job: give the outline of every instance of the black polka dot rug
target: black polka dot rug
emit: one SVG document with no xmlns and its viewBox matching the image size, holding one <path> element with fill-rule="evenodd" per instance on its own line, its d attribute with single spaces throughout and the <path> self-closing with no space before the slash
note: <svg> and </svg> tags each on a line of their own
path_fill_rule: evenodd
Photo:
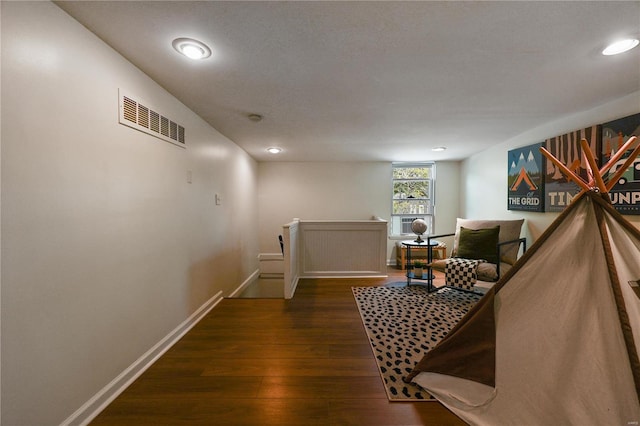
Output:
<svg viewBox="0 0 640 426">
<path fill-rule="evenodd" d="M 417 362 L 421 360 L 424 354 L 438 343 L 480 299 L 481 295 L 445 287 L 429 294 L 424 287 L 416 286 L 407 287 L 387 286 L 385 287 L 353 287 L 352 290 L 382 378 L 390 401 L 435 401 L 434 398 L 417 385 L 404 383 L 402 378 L 410 373 Z"/>
</svg>

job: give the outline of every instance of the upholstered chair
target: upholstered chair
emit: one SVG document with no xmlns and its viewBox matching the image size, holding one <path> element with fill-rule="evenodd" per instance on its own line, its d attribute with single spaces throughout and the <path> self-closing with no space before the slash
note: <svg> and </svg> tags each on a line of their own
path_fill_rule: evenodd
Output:
<svg viewBox="0 0 640 426">
<path fill-rule="evenodd" d="M 456 230 L 454 234 L 432 235 L 429 239 L 435 239 L 447 236 L 455 236 L 450 258 L 434 260 L 430 265 L 433 269 L 445 272 L 447 285 L 457 286 L 455 278 L 447 275 L 452 271 L 452 263 L 461 264 L 460 259 L 474 260 L 478 262 L 469 262 L 475 270 L 474 282 L 472 288 L 462 287 L 473 291 L 485 292 L 489 288 L 516 262 L 522 246 L 522 254 L 526 249 L 526 239 L 520 237 L 524 219 L 512 220 L 475 220 L 458 218 L 456 222 Z"/>
</svg>

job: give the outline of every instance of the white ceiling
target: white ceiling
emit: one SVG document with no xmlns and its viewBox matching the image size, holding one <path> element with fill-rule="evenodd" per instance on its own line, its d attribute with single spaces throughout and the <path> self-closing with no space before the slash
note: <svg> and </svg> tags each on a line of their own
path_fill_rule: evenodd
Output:
<svg viewBox="0 0 640 426">
<path fill-rule="evenodd" d="M 56 3 L 199 115 L 259 161 L 401 161 L 462 159 L 532 128 L 640 90 L 640 47 L 613 58 L 599 54 L 608 42 L 620 37 L 640 35 L 640 2 L 531 1 L 513 2 L 241 2 L 60 1 Z M 214 57 L 196 63 L 176 53 L 170 43 L 177 37 L 192 37 L 206 43 L 214 50 Z M 265 148 L 276 145 L 285 149 L 278 157 L 267 153 Z M 258 124 L 246 118 L 251 112 L 265 116 Z M 443 154 L 430 151 L 435 146 L 448 146 Z"/>
</svg>

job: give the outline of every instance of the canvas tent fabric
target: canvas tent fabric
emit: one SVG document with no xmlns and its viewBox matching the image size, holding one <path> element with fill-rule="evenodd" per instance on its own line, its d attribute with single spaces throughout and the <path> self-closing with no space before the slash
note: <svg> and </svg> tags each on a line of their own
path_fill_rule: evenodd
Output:
<svg viewBox="0 0 640 426">
<path fill-rule="evenodd" d="M 586 191 L 568 207 L 520 260 L 434 349 L 427 354 L 406 379 L 423 387 L 466 422 L 481 425 L 548 425 L 552 424 L 617 425 L 637 424 L 640 419 L 640 364 L 638 360 L 640 336 L 640 299 L 629 283 L 640 280 L 640 232 L 612 208 L 605 195 Z"/>
</svg>

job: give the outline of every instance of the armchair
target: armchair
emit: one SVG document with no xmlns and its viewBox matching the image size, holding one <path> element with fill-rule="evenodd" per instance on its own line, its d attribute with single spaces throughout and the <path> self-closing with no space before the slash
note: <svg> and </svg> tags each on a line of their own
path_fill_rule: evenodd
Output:
<svg viewBox="0 0 640 426">
<path fill-rule="evenodd" d="M 454 241 L 451 258 L 434 260 L 430 266 L 434 269 L 445 273 L 446 285 L 453 286 L 480 292 L 485 292 L 516 262 L 521 245 L 526 252 L 526 238 L 520 238 L 521 229 L 525 219 L 513 220 L 472 220 L 458 218 L 456 224 L 456 232 L 452 233 L 428 236 L 430 240 L 454 235 Z M 457 282 L 459 278 L 455 276 L 456 268 L 461 268 L 470 274 L 464 285 Z"/>
</svg>

